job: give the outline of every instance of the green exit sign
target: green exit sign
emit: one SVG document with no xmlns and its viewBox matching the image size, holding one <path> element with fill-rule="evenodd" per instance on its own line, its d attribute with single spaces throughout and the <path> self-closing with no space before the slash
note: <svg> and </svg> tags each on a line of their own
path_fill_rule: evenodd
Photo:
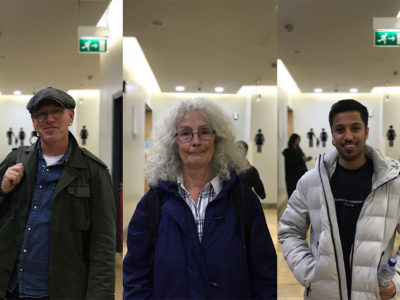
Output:
<svg viewBox="0 0 400 300">
<path fill-rule="evenodd" d="M 374 46 L 381 47 L 393 47 L 400 46 L 400 29 L 398 30 L 375 30 Z"/>
<path fill-rule="evenodd" d="M 107 39 L 103 38 L 80 38 L 79 43 L 79 52 L 90 53 L 94 53 L 107 52 Z"/>
</svg>

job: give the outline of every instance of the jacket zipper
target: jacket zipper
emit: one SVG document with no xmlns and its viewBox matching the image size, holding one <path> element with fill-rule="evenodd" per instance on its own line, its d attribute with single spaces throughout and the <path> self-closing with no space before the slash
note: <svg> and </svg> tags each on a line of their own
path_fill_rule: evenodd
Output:
<svg viewBox="0 0 400 300">
<path fill-rule="evenodd" d="M 355 234 L 354 237 L 353 242 L 351 246 L 350 261 L 350 271 L 351 275 L 350 282 L 350 291 L 349 300 L 351 300 L 352 283 L 353 277 L 353 271 L 352 273 L 353 267 L 354 250 Z"/>
<path fill-rule="evenodd" d="M 339 282 L 340 299 L 342 299 L 342 290 L 340 281 L 340 277 L 338 265 L 338 261 L 337 257 L 335 241 L 334 242 L 333 236 L 331 218 L 329 212 L 329 210 L 327 209 L 329 223 L 331 231 L 332 239 L 334 250 L 336 262 L 336 270 L 338 274 Z M 350 286 L 354 285 L 353 284 L 353 268 L 354 246 L 354 242 L 356 237 L 355 233 L 353 243 L 351 247 L 351 261 L 350 259 L 351 275 Z M 321 164 L 323 161 L 323 156 L 321 155 L 320 154 L 319 159 L 318 171 L 324 192 L 325 201 L 328 208 L 328 202 L 328 201 L 326 197 L 325 189 L 323 184 L 321 172 L 320 167 L 321 169 Z M 393 180 L 397 178 L 398 177 L 395 177 L 391 179 L 387 181 L 386 181 L 372 190 L 365 200 L 367 200 L 369 196 L 370 195 L 382 186 Z M 348 295 L 349 300 L 351 300 L 351 295 Z M 381 259 L 382 261 L 382 257 L 384 253 L 385 252 L 382 252 Z M 357 226 L 356 228 L 356 232 L 357 234 Z M 308 294 L 308 288 L 307 290 L 307 296 Z M 357 217 L 360 218 L 360 216 Z"/>
<path fill-rule="evenodd" d="M 350 265 L 351 275 L 350 286 L 352 289 L 353 272 L 352 274 L 353 269 L 353 265 L 354 249 L 355 238 L 357 231 L 357 226 L 356 224 L 356 229 L 352 245 L 351 252 L 351 258 Z M 378 189 L 389 182 L 397 178 L 398 177 L 395 177 L 391 179 L 386 181 L 374 189 L 372 189 L 370 193 L 365 200 L 362 207 L 364 207 L 364 204 L 367 199 Z M 381 263 L 382 258 L 384 254 L 384 250 L 381 255 L 377 269 L 378 269 Z M 361 209 L 360 214 L 358 217 L 357 224 L 362 211 Z M 351 300 L 351 297 L 348 298 Z"/>
<path fill-rule="evenodd" d="M 361 210 L 356 223 L 356 228 L 355 233 L 353 238 L 353 242 L 351 247 L 350 262 L 350 273 L 351 271 L 350 285 L 351 291 L 352 289 L 353 271 L 353 267 L 354 249 L 355 239 L 357 231 L 357 224 L 361 214 L 362 209 L 364 206 L 365 201 L 367 200 L 372 193 L 374 191 L 371 191 L 369 195 L 367 197 L 363 203 Z M 351 300 L 351 295 L 349 295 L 349 300 Z"/>
<path fill-rule="evenodd" d="M 338 275 L 339 280 L 340 298 L 341 300 L 342 298 L 341 287 L 339 270 L 338 269 L 338 263 L 336 250 L 336 246 L 333 238 L 332 225 L 330 217 L 329 210 L 327 209 L 329 223 L 332 237 L 332 241 L 334 246 L 334 250 L 336 263 L 336 267 Z M 319 154 L 319 162 L 318 169 L 323 190 L 326 204 L 328 208 L 328 204 L 324 187 L 322 179 L 321 171 L 320 170 L 321 166 L 320 166 L 323 161 L 323 156 Z M 354 249 L 354 244 L 356 233 L 355 233 L 353 242 L 351 250 L 351 262 L 350 260 L 351 274 L 352 272 L 353 265 Z M 393 180 L 397 178 L 398 177 L 395 177 L 391 179 L 386 181 L 374 189 L 372 189 L 370 193 L 367 197 L 366 200 L 368 199 L 369 195 L 370 195 L 382 186 Z M 350 284 L 351 287 L 352 285 L 352 281 L 353 277 L 351 277 Z M 384 254 L 384 252 L 383 251 L 380 260 L 380 262 Z M 351 295 L 349 295 L 348 298 L 351 299 Z M 308 287 L 307 289 L 307 296 L 308 294 Z M 356 230 L 357 232 L 357 227 Z"/>
<path fill-rule="evenodd" d="M 340 274 L 338 266 L 338 260 L 336 248 L 335 240 L 333 237 L 333 232 L 331 218 L 329 211 L 329 207 L 323 182 L 321 172 L 321 164 L 323 161 L 323 156 L 322 158 L 320 154 L 319 158 L 319 162 L 318 169 L 320 178 L 322 185 L 324 196 L 327 208 L 328 220 L 329 222 L 332 239 L 336 264 L 336 269 L 338 276 L 339 291 L 340 297 L 341 300 L 343 299 L 342 292 L 341 281 Z"/>
</svg>

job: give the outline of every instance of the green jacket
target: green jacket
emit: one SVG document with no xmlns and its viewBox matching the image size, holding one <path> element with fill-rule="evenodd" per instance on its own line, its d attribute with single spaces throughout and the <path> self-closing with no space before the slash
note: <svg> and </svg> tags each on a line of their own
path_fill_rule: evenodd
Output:
<svg viewBox="0 0 400 300">
<path fill-rule="evenodd" d="M 74 137 L 69 133 L 69 140 L 72 145 L 70 158 L 65 166 L 56 188 L 51 204 L 50 278 L 49 283 L 50 300 L 61 299 L 77 300 L 82 299 L 114 299 L 116 222 L 115 205 L 113 197 L 111 179 L 106 165 L 88 151 L 79 147 Z M 24 165 L 24 177 L 13 191 L 8 194 L 1 193 L 1 181 L 7 168 L 17 163 L 17 150 L 12 151 L 0 165 L 0 299 L 4 299 L 7 289 L 8 282 L 16 260 L 27 218 L 28 208 L 32 195 L 37 163 L 37 146 L 33 145 L 25 149 L 22 161 Z"/>
</svg>

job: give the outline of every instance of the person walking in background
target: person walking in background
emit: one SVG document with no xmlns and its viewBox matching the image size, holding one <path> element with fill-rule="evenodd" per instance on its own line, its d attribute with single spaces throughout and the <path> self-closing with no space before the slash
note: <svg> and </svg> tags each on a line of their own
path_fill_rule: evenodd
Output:
<svg viewBox="0 0 400 300">
<path fill-rule="evenodd" d="M 134 213 L 128 228 L 127 243 L 127 253 L 124 259 L 123 269 L 124 299 L 277 299 L 277 267 L 276 254 L 259 199 L 248 186 L 240 182 L 238 175 L 249 167 L 244 155 L 235 142 L 232 126 L 229 119 L 217 105 L 203 99 L 196 99 L 178 102 L 160 121 L 153 131 L 151 148 L 147 152 L 145 168 L 147 181 L 152 189 L 141 199 Z"/>
<path fill-rule="evenodd" d="M 265 199 L 266 196 L 264 187 L 258 172 L 256 168 L 253 166 L 247 161 L 249 165 L 249 168 L 245 171 L 239 175 L 241 181 L 246 184 L 254 190 L 261 199 Z M 248 148 L 248 146 L 246 142 L 242 141 L 237 141 L 238 145 L 243 149 L 245 158 L 247 156 Z"/>
<path fill-rule="evenodd" d="M 365 143 L 369 135 L 368 120 L 368 110 L 363 104 L 351 99 L 337 101 L 330 109 L 329 118 L 334 149 L 318 157 L 315 168 L 306 173 L 299 181 L 280 220 L 278 238 L 282 246 L 282 252 L 293 274 L 305 288 L 304 299 L 341 299 L 345 300 L 372 299 L 395 299 L 400 289 L 399 265 L 389 286 L 379 287 L 377 274 L 380 266 L 386 263 L 392 254 L 396 235 L 399 230 L 400 218 L 400 163 L 383 155 L 378 149 L 369 146 Z M 305 238 L 310 228 L 310 242 Z M 397 262 L 400 257 L 397 250 Z"/>
<path fill-rule="evenodd" d="M 110 176 L 107 167 L 103 162 L 88 151 L 80 148 L 69 129 L 74 119 L 75 101 L 69 94 L 54 88 L 46 88 L 36 93 L 28 102 L 27 108 L 30 113 L 34 128 L 40 137 L 34 145 L 20 147 L 9 154 L 0 165 L 0 299 L 23 299 L 110 300 L 114 299 L 115 261 L 115 209 Z"/>
<path fill-rule="evenodd" d="M 299 145 L 300 143 L 300 136 L 294 132 L 290 137 L 288 141 L 288 147 L 282 153 L 284 157 L 285 163 L 285 177 L 287 193 L 289 198 L 295 189 L 298 181 L 307 171 L 306 162 L 312 159 L 312 157 L 306 157 Z"/>
</svg>

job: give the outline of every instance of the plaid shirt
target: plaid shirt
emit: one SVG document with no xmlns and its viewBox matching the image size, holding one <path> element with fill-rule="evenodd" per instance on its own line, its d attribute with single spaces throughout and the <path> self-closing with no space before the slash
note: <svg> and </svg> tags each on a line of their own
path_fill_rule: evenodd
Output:
<svg viewBox="0 0 400 300">
<path fill-rule="evenodd" d="M 182 176 L 179 176 L 177 179 L 178 190 L 179 194 L 185 201 L 191 210 L 192 211 L 197 228 L 200 242 L 201 242 L 203 233 L 204 221 L 206 208 L 208 204 L 214 200 L 222 189 L 222 182 L 219 176 L 214 177 L 211 181 L 206 184 L 200 193 L 198 197 L 197 206 L 194 201 L 187 190 L 186 190 Z"/>
</svg>

